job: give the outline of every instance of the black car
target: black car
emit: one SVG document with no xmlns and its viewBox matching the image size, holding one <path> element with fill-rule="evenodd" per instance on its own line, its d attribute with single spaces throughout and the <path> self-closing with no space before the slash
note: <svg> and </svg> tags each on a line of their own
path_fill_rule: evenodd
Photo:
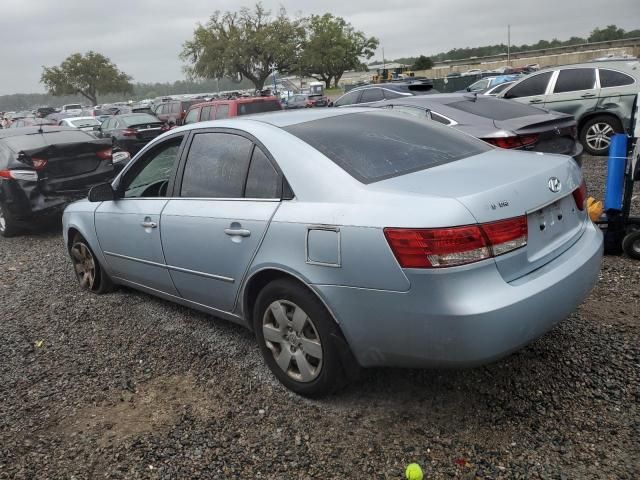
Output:
<svg viewBox="0 0 640 480">
<path fill-rule="evenodd" d="M 39 107 L 36 111 L 36 117 L 40 118 L 44 118 L 51 114 L 56 112 L 56 109 L 52 107 Z"/>
<path fill-rule="evenodd" d="M 359 104 L 368 103 L 427 94 L 438 93 L 433 87 L 433 82 L 430 80 L 415 80 L 411 81 L 406 81 L 364 85 L 354 88 L 336 100 L 332 105 L 338 107 Z"/>
<path fill-rule="evenodd" d="M 7 237 L 19 234 L 21 229 L 44 217 L 61 212 L 65 206 L 75 200 L 85 196 L 91 186 L 108 181 L 114 177 L 115 171 L 112 161 L 112 149 L 109 141 L 97 139 L 93 136 L 77 129 L 51 126 L 37 126 L 15 129 L 0 130 L 0 235 Z"/>
<path fill-rule="evenodd" d="M 132 114 L 117 115 L 107 118 L 97 130 L 96 135 L 101 138 L 110 139 L 113 147 L 118 147 L 123 150 L 128 152 L 132 156 L 145 146 L 148 142 L 168 129 L 166 125 L 156 117 L 145 113 L 130 113 Z"/>
</svg>

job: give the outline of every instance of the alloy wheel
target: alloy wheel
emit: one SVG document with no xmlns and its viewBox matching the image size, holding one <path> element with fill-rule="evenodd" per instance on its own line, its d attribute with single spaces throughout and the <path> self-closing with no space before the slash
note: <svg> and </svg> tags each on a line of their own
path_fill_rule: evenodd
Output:
<svg viewBox="0 0 640 480">
<path fill-rule="evenodd" d="M 0 207 L 0 232 L 4 232 L 6 229 L 6 220 L 2 207 Z"/>
<path fill-rule="evenodd" d="M 306 383 L 313 381 L 318 377 L 322 369 L 323 350 L 320 337 L 317 329 L 310 317 L 296 304 L 287 300 L 277 300 L 269 305 L 264 314 L 262 324 L 262 331 L 266 345 L 272 353 L 279 368 L 295 381 Z"/>
<path fill-rule="evenodd" d="M 611 137 L 615 132 L 610 124 L 602 122 L 600 123 L 595 123 L 588 128 L 585 139 L 589 146 L 594 150 L 606 150 L 609 146 L 611 142 Z"/>
<path fill-rule="evenodd" d="M 96 279 L 96 264 L 92 254 L 88 247 L 84 243 L 78 242 L 73 245 L 71 249 L 71 256 L 76 274 L 81 287 L 88 290 L 92 290 L 94 287 Z"/>
</svg>

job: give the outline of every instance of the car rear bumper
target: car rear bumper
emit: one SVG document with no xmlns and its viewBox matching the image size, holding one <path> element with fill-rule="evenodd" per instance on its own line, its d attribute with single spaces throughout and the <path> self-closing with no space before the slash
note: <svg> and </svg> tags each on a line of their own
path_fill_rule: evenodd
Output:
<svg viewBox="0 0 640 480">
<path fill-rule="evenodd" d="M 439 270 L 405 270 L 412 286 L 408 292 L 396 292 L 321 285 L 313 285 L 334 314 L 357 360 L 362 366 L 441 367 L 467 367 L 486 363 L 507 355 L 540 337 L 575 310 L 597 281 L 602 257 L 602 233 L 589 221 L 585 232 L 571 248 L 541 268 L 511 283 L 504 282 L 492 260 L 471 266 Z"/>
</svg>

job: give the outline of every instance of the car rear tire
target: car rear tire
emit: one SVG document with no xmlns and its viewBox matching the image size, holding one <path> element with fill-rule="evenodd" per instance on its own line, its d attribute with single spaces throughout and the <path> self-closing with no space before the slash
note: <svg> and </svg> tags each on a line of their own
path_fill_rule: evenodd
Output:
<svg viewBox="0 0 640 480">
<path fill-rule="evenodd" d="M 0 235 L 4 237 L 11 237 L 15 236 L 20 233 L 20 229 L 17 225 L 17 223 L 14 217 L 9 210 L 5 203 L 0 202 Z"/>
<path fill-rule="evenodd" d="M 616 133 L 621 133 L 623 130 L 620 121 L 615 117 L 608 115 L 598 115 L 587 120 L 582 127 L 580 131 L 580 140 L 586 153 L 596 156 L 602 156 L 608 153 L 611 136 Z"/>
<path fill-rule="evenodd" d="M 76 234 L 69 250 L 75 273 L 81 288 L 96 294 L 102 294 L 110 292 L 114 290 L 114 284 L 106 272 L 99 263 L 90 247 L 86 241 L 80 234 Z"/>
<path fill-rule="evenodd" d="M 625 254 L 634 259 L 640 260 L 640 230 L 636 230 L 627 234 L 624 238 L 622 242 L 622 248 Z"/>
<path fill-rule="evenodd" d="M 294 392 L 303 396 L 318 398 L 332 393 L 345 385 L 345 375 L 340 359 L 340 353 L 334 339 L 336 335 L 340 335 L 337 326 L 324 306 L 316 296 L 294 280 L 280 279 L 267 284 L 257 296 L 253 314 L 253 326 L 263 356 L 269 368 L 282 384 Z"/>
</svg>

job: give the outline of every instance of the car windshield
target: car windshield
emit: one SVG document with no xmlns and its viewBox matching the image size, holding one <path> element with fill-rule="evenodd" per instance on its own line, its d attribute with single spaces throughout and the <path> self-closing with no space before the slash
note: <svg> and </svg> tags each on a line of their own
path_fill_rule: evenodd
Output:
<svg viewBox="0 0 640 480">
<path fill-rule="evenodd" d="M 100 125 L 100 122 L 95 119 L 91 118 L 92 119 L 80 119 L 71 121 L 71 124 L 75 127 L 80 128 Z"/>
<path fill-rule="evenodd" d="M 268 112 L 281 110 L 281 106 L 278 100 L 271 100 L 269 101 L 263 101 L 246 103 L 242 103 L 238 104 L 238 115 L 246 115 L 251 114 Z"/>
<path fill-rule="evenodd" d="M 447 107 L 451 108 L 482 117 L 494 120 L 503 120 L 545 113 L 534 107 L 506 100 L 478 96 L 476 99 L 467 99 L 447 104 Z"/>
<path fill-rule="evenodd" d="M 121 117 L 121 120 L 128 126 L 146 123 L 157 123 L 160 121 L 156 117 L 146 114 L 135 114 L 137 115 L 132 115 L 124 117 Z"/>
<path fill-rule="evenodd" d="M 71 104 L 65 106 L 65 110 L 81 110 L 82 108 L 83 107 L 79 104 Z"/>
<path fill-rule="evenodd" d="M 284 129 L 318 150 L 356 179 L 366 184 L 448 163 L 482 153 L 491 149 L 487 144 L 435 122 L 424 122 L 411 116 L 388 112 L 367 112 L 350 114 L 310 121 L 285 127 Z"/>
</svg>

